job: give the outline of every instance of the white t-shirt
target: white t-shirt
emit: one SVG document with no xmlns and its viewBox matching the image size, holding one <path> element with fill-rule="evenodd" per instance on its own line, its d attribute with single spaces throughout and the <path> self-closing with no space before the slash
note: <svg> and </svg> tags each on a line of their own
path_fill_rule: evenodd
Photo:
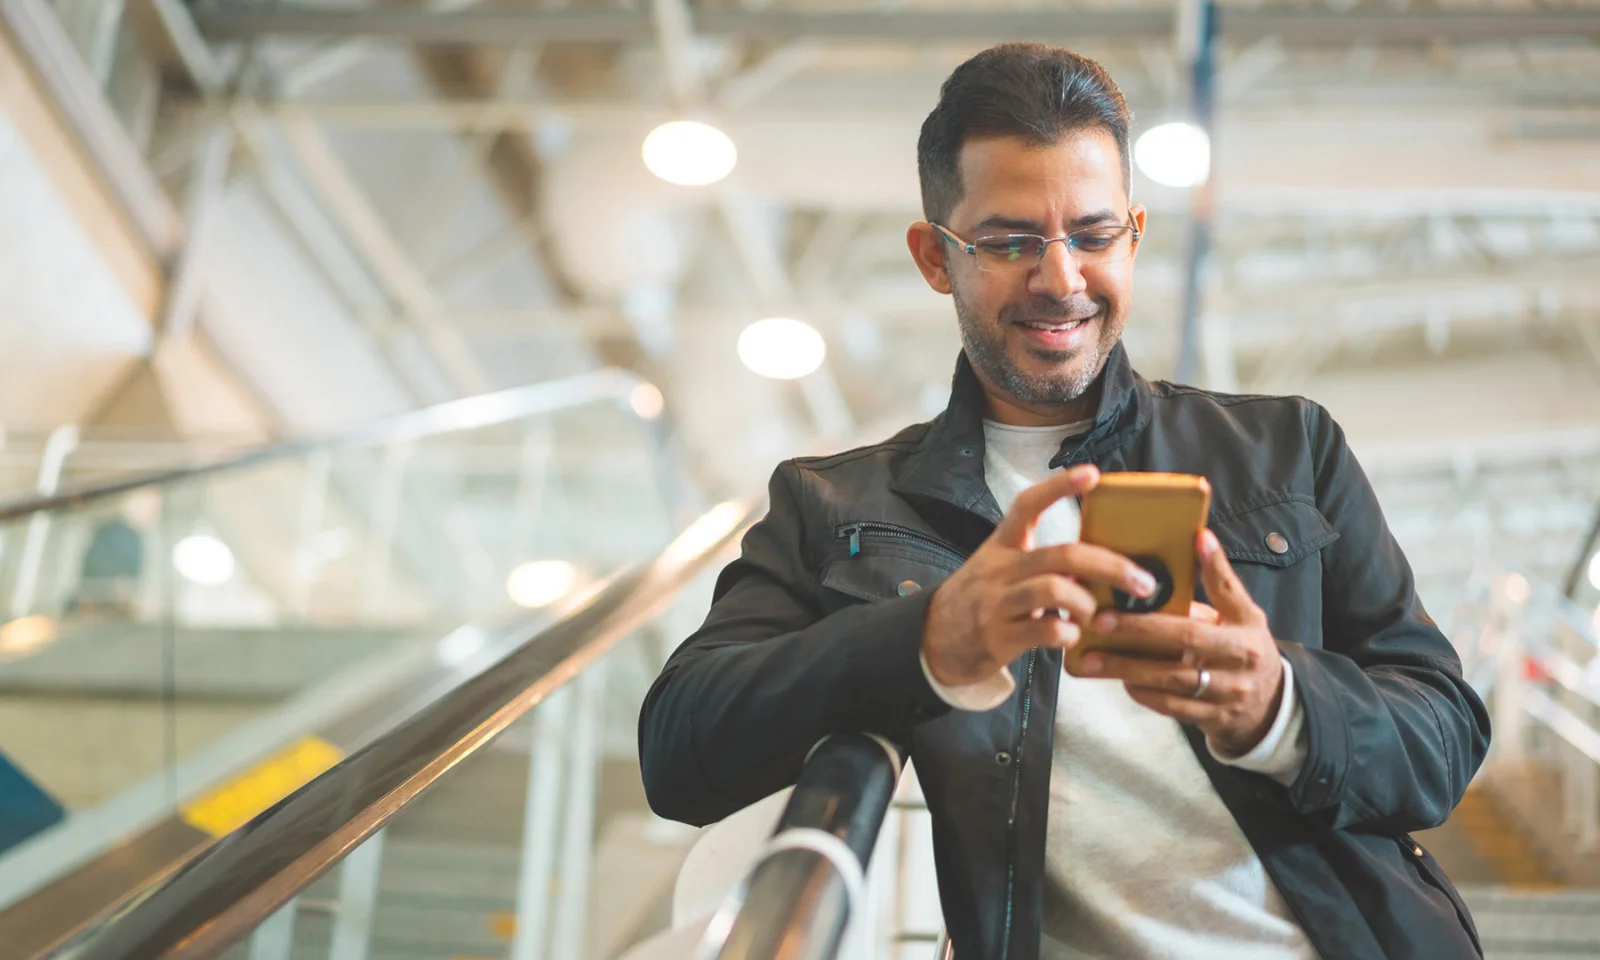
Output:
<svg viewBox="0 0 1600 960">
<path fill-rule="evenodd" d="M 1177 722 L 1134 703 L 1120 681 L 1077 678 L 1063 672 L 1056 709 L 1047 837 L 1045 906 L 1041 960 L 1075 960 L 1088 957 L 1241 960 L 1314 960 L 1316 954 L 1193 753 Z M 1050 476 L 1049 464 L 1065 439 L 1087 431 L 1089 422 L 1038 429 L 985 422 L 985 478 L 1002 511 L 1009 510 L 1020 492 Z M 1287 660 L 1281 708 L 1263 742 L 1243 757 L 1213 754 L 1218 760 L 1291 784 L 1305 760 L 1304 721 Z M 1008 699 L 1016 684 L 1008 670 L 991 679 L 951 689 L 929 680 L 944 699 L 960 709 L 991 710 Z M 1035 548 L 1077 540 L 1079 532 L 1078 503 L 1064 499 L 1044 511 L 1034 531 Z"/>
</svg>

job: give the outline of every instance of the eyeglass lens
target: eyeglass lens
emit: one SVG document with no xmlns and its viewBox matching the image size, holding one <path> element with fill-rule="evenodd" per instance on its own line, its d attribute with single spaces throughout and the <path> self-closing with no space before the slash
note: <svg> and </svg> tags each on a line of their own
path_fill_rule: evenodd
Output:
<svg viewBox="0 0 1600 960">
<path fill-rule="evenodd" d="M 1080 264 L 1106 263 L 1122 259 L 1132 253 L 1133 233 L 1130 227 L 1120 226 L 1080 231 L 1055 241 L 1037 235 L 1013 234 L 981 237 L 974 240 L 975 254 L 981 268 L 1000 270 L 1030 268 L 1040 261 L 1049 242 L 1066 243 L 1071 256 Z"/>
</svg>

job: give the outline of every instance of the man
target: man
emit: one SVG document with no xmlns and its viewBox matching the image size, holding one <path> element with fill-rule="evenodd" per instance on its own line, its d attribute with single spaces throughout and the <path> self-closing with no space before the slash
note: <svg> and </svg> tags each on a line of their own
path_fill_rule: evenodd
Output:
<svg viewBox="0 0 1600 960">
<path fill-rule="evenodd" d="M 1098 64 L 1061 49 L 1016 43 L 985 50 L 952 73 L 920 134 L 919 164 L 926 221 L 909 228 L 909 251 L 930 286 L 953 297 L 964 346 L 945 414 L 873 447 L 780 465 L 770 485 L 771 509 L 721 576 L 706 624 L 673 655 L 646 701 L 639 730 L 649 802 L 663 816 L 703 825 L 794 782 L 811 745 L 839 731 L 877 732 L 909 747 L 932 814 L 942 908 L 960 960 L 1089 957 L 1455 958 L 1480 954 L 1470 915 L 1434 861 L 1406 832 L 1442 823 L 1459 799 L 1488 747 L 1488 721 L 1449 644 L 1420 606 L 1409 569 L 1339 428 L 1320 407 L 1304 399 L 1221 395 L 1138 377 L 1120 346 L 1145 210 L 1129 203 L 1129 118 L 1118 88 Z M 1077 498 L 1109 470 L 1171 471 L 1206 475 L 1214 492 L 1209 528 L 1196 542 L 1206 601 L 1191 618 L 1098 611 L 1085 583 L 1095 581 L 1147 596 L 1154 584 L 1130 559 L 1077 542 Z M 1063 655 L 1089 623 L 1109 637 L 1158 638 L 1183 645 L 1181 663 L 1086 654 L 1079 677 L 1063 673 Z"/>
</svg>

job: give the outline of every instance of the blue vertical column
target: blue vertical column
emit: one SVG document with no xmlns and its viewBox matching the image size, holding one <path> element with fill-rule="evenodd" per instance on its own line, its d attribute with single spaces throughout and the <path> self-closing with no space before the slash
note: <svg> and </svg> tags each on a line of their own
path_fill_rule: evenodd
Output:
<svg viewBox="0 0 1600 960">
<path fill-rule="evenodd" d="M 1204 181 L 1193 188 L 1185 254 L 1179 334 L 1179 347 L 1174 379 L 1180 383 L 1196 383 L 1199 370 L 1199 318 L 1202 307 L 1204 271 L 1211 252 L 1214 205 L 1213 177 L 1208 175 Z M 1179 10 L 1179 52 L 1187 62 L 1192 122 L 1203 131 L 1212 147 L 1210 156 L 1215 160 L 1215 47 L 1217 12 L 1215 0 L 1183 0 Z"/>
</svg>

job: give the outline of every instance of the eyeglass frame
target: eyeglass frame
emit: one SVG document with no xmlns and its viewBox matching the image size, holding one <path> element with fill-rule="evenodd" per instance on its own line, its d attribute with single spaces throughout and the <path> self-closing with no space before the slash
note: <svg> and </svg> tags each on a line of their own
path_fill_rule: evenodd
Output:
<svg viewBox="0 0 1600 960">
<path fill-rule="evenodd" d="M 942 239 L 954 244 L 977 262 L 977 241 L 991 238 L 1014 237 L 1036 238 L 1042 241 L 1039 255 L 1033 266 L 1042 263 L 1050 243 L 1065 242 L 1068 256 L 1072 256 L 1071 240 L 1075 235 L 1098 229 L 1104 229 L 1104 225 L 1083 227 L 1062 236 L 1046 237 L 1040 234 L 1015 233 L 987 234 L 968 242 L 942 224 L 931 220 L 926 222 L 940 233 Z M 1129 222 L 1115 224 L 1120 228 L 1132 230 L 1132 243 L 1135 248 L 1142 239 L 1142 232 L 1139 228 L 1131 208 L 1128 212 Z M 1100 261 L 1108 263 L 1116 261 Z"/>
</svg>

